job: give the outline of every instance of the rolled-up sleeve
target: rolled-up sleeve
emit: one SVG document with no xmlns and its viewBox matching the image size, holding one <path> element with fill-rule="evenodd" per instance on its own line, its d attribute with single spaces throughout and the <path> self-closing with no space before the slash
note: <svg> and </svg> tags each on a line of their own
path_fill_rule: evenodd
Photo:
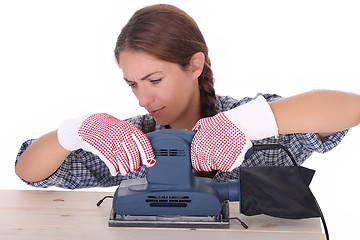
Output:
<svg viewBox="0 0 360 240">
<path fill-rule="evenodd" d="M 336 147 L 341 141 L 346 134 L 347 134 L 348 130 L 344 130 L 333 134 L 331 136 L 321 139 L 316 133 L 292 134 L 280 135 L 276 137 L 265 139 L 259 141 L 255 141 L 254 144 L 258 144 L 277 143 L 281 144 L 286 147 L 296 160 L 297 164 L 301 165 L 303 163 L 311 156 L 313 152 L 325 153 Z M 263 165 L 267 166 L 276 165 L 283 166 L 292 165 L 292 163 L 286 152 L 280 149 L 275 149 L 273 150 L 267 150 L 256 152 L 251 158 L 244 162 L 244 165 L 250 166 Z"/>
<path fill-rule="evenodd" d="M 124 177 L 120 175 L 115 176 L 111 176 L 107 167 L 100 158 L 90 152 L 80 149 L 70 153 L 68 156 L 56 171 L 46 179 L 36 182 L 29 182 L 22 179 L 26 184 L 36 187 L 45 188 L 53 186 L 69 189 L 96 187 L 104 187 L 118 185 Z M 21 146 L 16 159 L 15 166 L 20 155 L 36 140 L 32 139 L 24 142 Z M 137 173 L 140 177 L 141 173 Z"/>
<path fill-rule="evenodd" d="M 298 134 L 297 136 L 298 140 L 302 143 L 303 147 L 311 151 L 314 151 L 320 153 L 325 153 L 336 147 L 342 140 L 348 132 L 349 131 L 348 129 L 343 131 L 337 132 L 327 137 L 323 138 L 319 138 L 318 134 Z"/>
</svg>

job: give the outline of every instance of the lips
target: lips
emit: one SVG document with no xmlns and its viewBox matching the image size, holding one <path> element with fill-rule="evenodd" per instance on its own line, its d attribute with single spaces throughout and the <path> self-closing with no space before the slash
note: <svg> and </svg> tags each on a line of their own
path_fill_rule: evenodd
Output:
<svg viewBox="0 0 360 240">
<path fill-rule="evenodd" d="M 161 108 L 153 111 L 149 111 L 149 112 L 152 117 L 155 117 L 159 116 L 162 111 L 165 107 L 163 107 Z"/>
</svg>

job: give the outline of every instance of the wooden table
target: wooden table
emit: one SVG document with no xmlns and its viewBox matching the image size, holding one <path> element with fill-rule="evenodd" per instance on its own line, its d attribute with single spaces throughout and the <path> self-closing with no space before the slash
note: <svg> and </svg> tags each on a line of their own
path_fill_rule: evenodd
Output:
<svg viewBox="0 0 360 240">
<path fill-rule="evenodd" d="M 230 217 L 239 216 L 249 227 L 246 231 L 236 220 L 231 220 L 230 229 L 177 229 L 143 228 L 116 228 L 108 227 L 108 221 L 112 200 L 107 198 L 99 208 L 95 204 L 106 195 L 113 195 L 113 193 L 97 192 L 71 191 L 27 190 L 0 190 L 0 238 L 5 240 L 18 239 L 22 240 L 27 239 L 45 240 L 62 239 L 132 239 L 179 239 L 183 240 L 198 239 L 242 239 L 251 240 L 255 239 L 302 240 L 325 239 L 319 219 L 286 220 L 262 215 L 250 217 L 244 216 L 238 213 L 238 202 L 230 203 Z"/>
</svg>

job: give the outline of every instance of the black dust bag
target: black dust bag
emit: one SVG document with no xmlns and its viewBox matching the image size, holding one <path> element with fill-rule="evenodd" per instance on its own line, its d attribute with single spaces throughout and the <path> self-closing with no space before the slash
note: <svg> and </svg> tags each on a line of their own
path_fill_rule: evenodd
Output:
<svg viewBox="0 0 360 240">
<path fill-rule="evenodd" d="M 246 215 L 250 215 L 264 214 L 276 217 L 294 219 L 308 218 L 315 217 L 320 217 L 320 213 L 313 195 L 309 187 L 311 181 L 315 171 L 299 166 L 268 166 L 266 167 L 242 167 L 240 170 L 241 207 L 241 212 Z"/>
<path fill-rule="evenodd" d="M 286 148 L 279 144 L 267 144 L 265 145 L 254 145 L 254 151 L 270 149 L 281 148 L 287 152 L 294 166 L 267 166 L 245 167 L 241 167 L 239 172 L 241 198 L 240 203 L 240 212 L 248 216 L 264 214 L 275 217 L 291 219 L 299 219 L 306 218 L 321 217 L 327 239 L 328 233 L 324 217 L 316 200 L 309 187 L 309 186 L 316 171 L 297 165 L 291 153 Z"/>
</svg>

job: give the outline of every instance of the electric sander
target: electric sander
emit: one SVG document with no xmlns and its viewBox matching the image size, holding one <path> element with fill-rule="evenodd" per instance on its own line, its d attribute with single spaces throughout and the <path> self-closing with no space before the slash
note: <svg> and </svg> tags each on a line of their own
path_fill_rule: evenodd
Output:
<svg viewBox="0 0 360 240">
<path fill-rule="evenodd" d="M 240 201 L 240 184 L 238 179 L 225 182 L 219 182 L 209 178 L 195 177 L 191 164 L 190 148 L 195 132 L 182 129 L 180 130 L 169 129 L 148 133 L 147 136 L 152 146 L 157 162 L 153 167 L 147 169 L 146 178 L 123 180 L 114 195 L 112 208 L 109 220 L 109 226 L 114 227 L 142 227 L 197 228 L 229 228 L 229 201 Z M 249 149 L 246 155 L 246 159 L 252 154 L 253 149 Z"/>
</svg>

